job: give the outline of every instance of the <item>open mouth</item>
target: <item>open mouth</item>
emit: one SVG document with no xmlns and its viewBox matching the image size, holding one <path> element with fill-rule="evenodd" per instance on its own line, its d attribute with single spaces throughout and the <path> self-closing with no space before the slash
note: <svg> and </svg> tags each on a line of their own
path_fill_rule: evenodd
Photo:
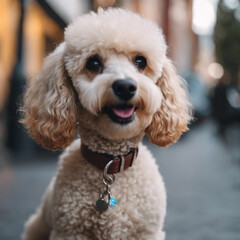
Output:
<svg viewBox="0 0 240 240">
<path fill-rule="evenodd" d="M 104 113 L 106 113 L 111 120 L 117 123 L 122 124 L 127 124 L 131 122 L 135 119 L 135 115 L 134 113 L 136 109 L 133 105 L 121 104 L 122 105 L 117 105 L 109 107 L 105 107 L 104 109 Z"/>
</svg>

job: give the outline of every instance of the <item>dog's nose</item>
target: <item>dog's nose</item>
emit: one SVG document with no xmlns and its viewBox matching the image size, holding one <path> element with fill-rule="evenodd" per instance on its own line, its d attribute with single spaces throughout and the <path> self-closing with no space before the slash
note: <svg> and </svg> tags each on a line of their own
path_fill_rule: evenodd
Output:
<svg viewBox="0 0 240 240">
<path fill-rule="evenodd" d="M 120 80 L 116 80 L 112 85 L 112 88 L 115 94 L 122 100 L 127 101 L 131 99 L 135 94 L 137 89 L 137 85 L 136 84 L 133 80 L 129 79 L 118 79 Z"/>
</svg>

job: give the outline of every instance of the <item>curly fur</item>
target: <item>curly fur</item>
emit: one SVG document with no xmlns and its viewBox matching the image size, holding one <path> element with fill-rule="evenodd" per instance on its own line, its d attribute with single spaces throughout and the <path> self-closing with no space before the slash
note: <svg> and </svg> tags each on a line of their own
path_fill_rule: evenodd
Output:
<svg viewBox="0 0 240 240">
<path fill-rule="evenodd" d="M 22 109 L 25 113 L 24 117 L 21 121 L 26 127 L 33 138 L 35 138 L 36 142 L 41 144 L 46 148 L 54 150 L 67 147 L 74 139 L 76 135 L 76 107 L 74 93 L 71 89 L 67 80 L 67 75 L 64 67 L 62 46 L 59 46 L 55 51 L 47 57 L 44 63 L 42 71 L 37 75 L 28 88 L 25 94 L 24 101 L 24 108 Z"/>
<path fill-rule="evenodd" d="M 120 9 L 111 9 L 105 10 L 100 9 L 97 13 L 92 12 L 76 19 L 65 31 L 65 41 L 51 54 L 47 57 L 41 71 L 32 82 L 26 91 L 23 110 L 24 114 L 22 121 L 33 138 L 45 147 L 54 150 L 69 146 L 62 155 L 60 159 L 58 173 L 49 186 L 46 192 L 41 205 L 35 214 L 26 223 L 23 239 L 28 240 L 49 239 L 53 240 L 102 239 L 143 239 L 164 240 L 163 224 L 166 210 L 166 196 L 163 182 L 154 159 L 147 149 L 140 143 L 145 133 L 151 141 L 160 146 L 166 146 L 177 141 L 181 134 L 187 130 L 187 124 L 191 118 L 184 81 L 177 74 L 171 62 L 166 56 L 166 45 L 161 31 L 156 24 L 142 18 L 136 14 Z M 119 202 L 116 208 L 107 211 L 101 214 L 96 211 L 94 205 L 99 196 L 99 192 L 102 188 L 102 172 L 86 161 L 81 154 L 80 149 L 81 142 L 85 144 L 93 151 L 115 155 L 125 154 L 133 147 L 139 147 L 139 154 L 132 167 L 121 173 L 116 174 L 116 180 L 112 187 L 112 194 L 116 196 Z M 136 107 L 135 118 L 132 122 L 124 125 L 118 124 L 111 120 L 103 110 L 105 106 L 112 106 L 120 102 L 112 90 L 112 85 L 116 79 L 124 79 L 131 78 L 137 85 L 136 95 L 128 102 Z M 103 62 L 103 70 L 99 73 L 94 73 L 85 68 L 88 58 L 97 54 Z M 136 55 L 143 55 L 147 60 L 147 68 L 140 72 L 134 62 Z M 76 140 L 70 145 L 78 132 L 81 140 Z"/>
<path fill-rule="evenodd" d="M 163 68 L 163 72 L 162 76 L 158 80 L 157 84 L 162 90 L 163 98 L 160 110 L 155 113 L 151 123 L 146 130 L 146 134 L 147 134 L 151 142 L 160 146 L 167 146 L 174 143 L 178 140 L 182 133 L 188 130 L 188 123 L 191 118 L 191 106 L 187 98 L 186 93 L 186 89 L 184 80 L 179 77 L 176 73 L 175 69 L 170 60 L 166 60 L 165 64 Z"/>
</svg>

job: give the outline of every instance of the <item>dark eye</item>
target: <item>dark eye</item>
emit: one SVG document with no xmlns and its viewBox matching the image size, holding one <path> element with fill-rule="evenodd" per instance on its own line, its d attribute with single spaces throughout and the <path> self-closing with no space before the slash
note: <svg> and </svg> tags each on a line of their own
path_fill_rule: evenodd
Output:
<svg viewBox="0 0 240 240">
<path fill-rule="evenodd" d="M 138 69 L 140 70 L 144 70 L 145 69 L 147 65 L 147 61 L 145 57 L 141 56 L 136 56 L 135 61 L 135 63 Z"/>
<path fill-rule="evenodd" d="M 101 63 L 100 57 L 96 56 L 92 56 L 94 57 L 90 57 L 87 62 L 86 64 L 86 68 L 91 71 L 94 72 L 101 72 L 103 68 L 102 61 Z"/>
</svg>

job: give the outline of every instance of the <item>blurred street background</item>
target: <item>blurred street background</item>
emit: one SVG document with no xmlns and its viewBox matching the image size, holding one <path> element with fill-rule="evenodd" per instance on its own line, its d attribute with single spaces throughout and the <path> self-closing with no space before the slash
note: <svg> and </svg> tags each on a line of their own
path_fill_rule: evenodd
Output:
<svg viewBox="0 0 240 240">
<path fill-rule="evenodd" d="M 187 81 L 195 119 L 190 126 L 190 131 L 182 136 L 178 143 L 167 148 L 160 148 L 151 144 L 144 138 L 144 142 L 154 154 L 166 184 L 168 200 L 168 207 L 165 228 L 167 235 L 166 240 L 240 240 L 240 0 L 117 0 L 117 6 L 137 12 L 143 16 L 154 21 L 163 29 L 169 49 L 167 54 L 173 61 L 179 72 Z M 18 111 L 26 85 L 41 68 L 44 57 L 63 41 L 64 29 L 75 17 L 88 12 L 94 7 L 94 1 L 80 0 L 0 0 L 0 240 L 15 240 L 20 239 L 24 223 L 39 204 L 46 187 L 56 172 L 58 153 L 52 153 L 38 146 L 29 137 L 23 127 L 18 121 L 20 116 Z"/>
</svg>

